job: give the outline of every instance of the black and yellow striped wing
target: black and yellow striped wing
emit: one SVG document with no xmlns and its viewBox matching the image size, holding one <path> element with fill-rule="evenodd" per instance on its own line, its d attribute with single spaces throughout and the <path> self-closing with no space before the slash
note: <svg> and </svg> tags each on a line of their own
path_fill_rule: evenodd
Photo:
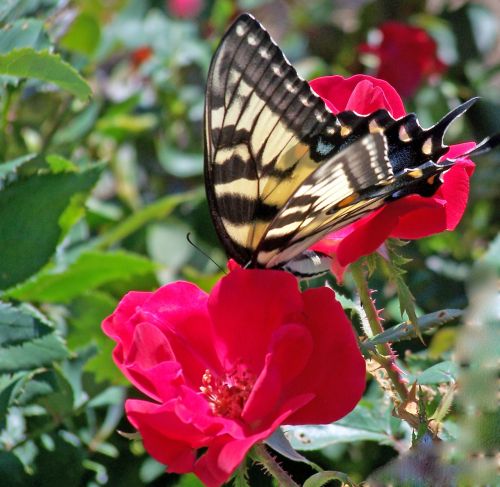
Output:
<svg viewBox="0 0 500 487">
<path fill-rule="evenodd" d="M 447 150 L 441 140 L 448 124 L 469 106 L 461 106 L 429 130 L 422 130 L 413 113 L 395 121 L 386 110 L 380 110 L 368 116 L 361 116 L 353 112 L 331 113 L 323 101 L 297 73 L 263 27 L 251 15 L 245 14 L 238 18 L 225 34 L 212 60 L 207 83 L 205 110 L 205 180 L 211 214 L 218 234 L 229 256 L 242 265 L 253 267 L 282 268 L 328 232 L 349 224 L 387 201 L 411 193 L 434 192 L 438 184 L 430 177 L 442 171 L 433 163 Z M 419 169 L 427 164 L 426 171 Z"/>
</svg>

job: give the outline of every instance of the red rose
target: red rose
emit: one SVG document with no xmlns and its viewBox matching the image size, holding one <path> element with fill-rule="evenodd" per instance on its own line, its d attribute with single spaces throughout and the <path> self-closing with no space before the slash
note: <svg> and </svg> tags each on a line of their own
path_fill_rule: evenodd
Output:
<svg viewBox="0 0 500 487">
<path fill-rule="evenodd" d="M 407 196 L 385 205 L 362 219 L 328 236 L 313 246 L 314 250 L 325 252 L 335 258 L 331 269 L 340 281 L 346 266 L 363 256 L 372 253 L 389 238 L 417 239 L 447 230 L 453 230 L 459 222 L 465 210 L 469 192 L 469 179 L 476 167 L 468 157 L 462 157 L 443 175 L 443 183 L 432 197 L 424 197 L 416 194 Z M 340 76 L 332 76 L 315 79 L 309 83 L 315 91 L 335 113 L 346 110 L 353 110 L 360 114 L 368 114 L 380 108 L 386 109 L 394 118 L 399 118 L 405 114 L 404 107 L 396 91 L 387 82 L 363 75 L 357 75 L 346 79 Z M 474 146 L 473 141 L 449 147 L 448 153 L 439 160 L 458 157 Z"/>
<path fill-rule="evenodd" d="M 381 38 L 378 44 L 362 44 L 358 49 L 363 53 L 369 53 L 375 55 L 378 59 L 378 66 L 374 76 L 384 79 L 393 85 L 403 97 L 411 97 L 423 81 L 433 75 L 441 74 L 447 67 L 438 57 L 436 43 L 425 30 L 397 22 L 386 22 L 379 27 Z"/>
<path fill-rule="evenodd" d="M 267 438 L 282 424 L 316 424 L 333 422 L 350 412 L 361 397 L 365 386 L 365 363 L 359 351 L 351 325 L 331 290 L 327 288 L 311 289 L 301 293 L 295 277 L 283 271 L 236 269 L 220 280 L 209 295 L 186 281 L 169 284 L 154 292 L 131 292 L 124 297 L 113 314 L 103 322 L 103 331 L 117 342 L 113 355 L 118 367 L 134 385 L 149 397 L 151 401 L 131 399 L 125 405 L 128 419 L 141 434 L 146 450 L 159 461 L 167 465 L 169 471 L 179 473 L 193 472 L 208 486 L 217 486 L 226 481 L 254 444 Z"/>
</svg>

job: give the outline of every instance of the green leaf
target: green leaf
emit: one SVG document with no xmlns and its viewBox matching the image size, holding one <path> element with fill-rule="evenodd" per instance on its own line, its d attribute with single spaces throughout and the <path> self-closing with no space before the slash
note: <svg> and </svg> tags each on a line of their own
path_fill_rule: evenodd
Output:
<svg viewBox="0 0 500 487">
<path fill-rule="evenodd" d="M 418 383 L 424 385 L 436 384 L 448 382 L 455 382 L 459 373 L 459 369 L 458 365 L 454 362 L 450 361 L 444 361 L 433 366 L 427 369 L 420 374 L 415 377 Z"/>
<path fill-rule="evenodd" d="M 355 483 L 349 479 L 348 475 L 342 472 L 334 471 L 326 471 L 315 474 L 310 477 L 304 482 L 303 487 L 321 487 L 333 480 L 340 480 L 343 486 L 346 485 L 351 487 L 356 487 Z"/>
<path fill-rule="evenodd" d="M 77 297 L 70 305 L 71 316 L 69 321 L 71 325 L 68 336 L 68 345 L 73 348 L 88 346 L 89 343 L 93 343 L 97 349 L 97 353 L 89 359 L 85 366 L 85 370 L 94 373 L 96 381 L 100 382 L 107 380 L 115 384 L 129 384 L 112 360 L 112 353 L 115 343 L 102 332 L 101 323 L 104 319 L 113 312 L 116 306 L 116 300 L 103 292 L 93 291 Z"/>
<path fill-rule="evenodd" d="M 43 271 L 27 282 L 11 291 L 6 293 L 10 297 L 26 301 L 67 302 L 85 292 L 96 288 L 106 283 L 140 274 L 152 273 L 156 265 L 145 257 L 123 251 L 109 252 L 92 251 L 83 254 L 65 270 L 49 269 Z"/>
<path fill-rule="evenodd" d="M 103 168 L 103 165 L 96 165 L 82 172 L 36 175 L 24 180 L 15 181 L 0 192 L 0 289 L 4 289 L 25 280 L 46 264 L 54 252 L 63 232 L 61 220 L 76 195 L 88 192 L 96 182 Z"/>
<path fill-rule="evenodd" d="M 73 410 L 74 397 L 71 385 L 61 372 L 57 370 L 50 370 L 34 374 L 31 378 L 25 385 L 22 395 L 18 399 L 19 405 L 26 405 L 37 404 L 43 407 L 51 417 L 55 417 L 62 418 L 71 414 Z"/>
<path fill-rule="evenodd" d="M 94 16 L 88 13 L 83 12 L 75 19 L 64 36 L 60 39 L 60 45 L 66 49 L 81 54 L 89 56 L 94 53 L 99 44 L 101 36 L 101 32 L 99 24 Z"/>
<path fill-rule="evenodd" d="M 90 87 L 87 83 L 72 66 L 64 61 L 59 55 L 51 53 L 47 50 L 41 51 L 26 47 L 13 50 L 6 54 L 0 55 L 0 75 L 7 75 L 22 78 L 31 78 L 54 84 L 63 89 L 68 91 L 82 100 L 87 100 L 92 94 Z"/>
<path fill-rule="evenodd" d="M 281 428 L 279 428 L 264 442 L 269 446 L 283 456 L 293 461 L 298 462 L 306 463 L 318 471 L 322 469 L 316 465 L 305 457 L 297 452 L 292 446 L 289 441 L 286 437 Z"/>
<path fill-rule="evenodd" d="M 373 349 L 377 344 L 389 343 L 393 343 L 418 337 L 416 328 L 412 323 L 404 322 L 392 327 L 377 335 L 365 341 L 362 345 L 362 349 Z M 456 319 L 463 315 L 463 311 L 456 309 L 445 309 L 419 317 L 417 320 L 418 324 L 418 329 L 423 332 L 428 332 L 440 326 Z"/>
<path fill-rule="evenodd" d="M 396 443 L 393 420 L 390 408 L 385 407 L 380 410 L 372 409 L 367 401 L 363 400 L 350 414 L 335 423 L 327 425 L 293 426 L 285 426 L 285 433 L 293 448 L 302 451 L 318 450 L 332 445 L 362 441 L 374 441 L 381 444 L 394 446 Z"/>
<path fill-rule="evenodd" d="M 43 316 L 33 308 L 28 305 L 21 305 L 17 307 L 4 303 L 0 303 L 0 343 L 2 347 L 0 351 L 0 372 L 14 372 L 22 370 L 28 370 L 48 365 L 54 361 L 65 359 L 68 355 L 66 347 Z"/>
<path fill-rule="evenodd" d="M 397 241 L 391 241 L 391 244 L 387 244 L 390 256 L 389 261 L 381 257 L 379 259 L 385 271 L 396 286 L 400 304 L 400 308 L 401 314 L 406 313 L 410 321 L 415 327 L 418 336 L 420 336 L 420 331 L 418 327 L 418 320 L 415 305 L 415 299 L 404 279 L 406 272 L 403 268 L 403 265 L 409 262 L 410 260 L 396 253 L 395 248 L 401 244 Z"/>
<path fill-rule="evenodd" d="M 27 304 L 22 304 L 17 307 L 8 303 L 0 302 L 0 345 L 3 347 L 20 344 L 22 342 L 42 337 L 53 332 L 51 325 L 46 320 L 39 312 Z"/>
<path fill-rule="evenodd" d="M 31 160 L 35 157 L 35 154 L 27 154 L 29 155 L 22 156 L 18 158 L 8 161 L 9 162 L 0 163 L 0 182 L 7 177 L 11 175 L 16 173 L 17 169 L 27 162 Z"/>
<path fill-rule="evenodd" d="M 29 47 L 35 50 L 47 49 L 50 45 L 49 39 L 44 29 L 44 25 L 41 20 L 29 18 L 21 19 L 14 22 L 4 25 L 0 32 L 0 54 L 5 54 L 17 48 Z"/>
</svg>

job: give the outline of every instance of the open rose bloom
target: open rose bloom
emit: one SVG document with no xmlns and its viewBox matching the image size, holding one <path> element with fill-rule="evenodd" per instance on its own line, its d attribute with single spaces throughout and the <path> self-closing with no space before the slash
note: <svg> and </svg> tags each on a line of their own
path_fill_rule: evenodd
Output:
<svg viewBox="0 0 500 487">
<path fill-rule="evenodd" d="M 465 210 L 469 192 L 469 179 L 473 172 L 475 165 L 468 157 L 459 157 L 476 145 L 472 142 L 449 146 L 449 150 L 440 160 L 458 158 L 457 162 L 442 176 L 443 183 L 432 197 L 424 197 L 416 194 L 407 196 L 383 206 L 360 220 L 328 236 L 313 246 L 314 250 L 321 251 L 333 257 L 332 270 L 340 281 L 346 267 L 357 260 L 362 256 L 370 254 L 383 244 L 387 238 L 418 239 L 447 230 L 453 230 L 459 222 Z M 363 75 L 358 75 L 348 78 L 337 76 L 330 76 L 318 78 L 310 82 L 311 87 L 335 114 L 350 109 L 364 116 L 380 109 L 385 109 L 395 118 L 400 118 L 406 114 L 401 98 L 393 87 L 385 81 Z"/>
<path fill-rule="evenodd" d="M 126 413 L 129 420 L 140 433 L 147 451 L 173 473 L 193 472 L 208 486 L 217 486 L 228 480 L 253 445 L 267 438 L 282 424 L 320 424 L 335 421 L 350 412 L 362 396 L 365 384 L 365 365 L 349 321 L 329 288 L 311 289 L 300 293 L 296 278 L 283 271 L 235 269 L 218 282 L 209 295 L 190 283 L 176 282 L 165 286 L 154 292 L 130 292 L 122 300 L 113 314 L 104 321 L 103 330 L 117 343 L 113 354 L 115 362 L 128 379 L 147 396 L 147 400 L 131 399 L 126 402 Z"/>
</svg>

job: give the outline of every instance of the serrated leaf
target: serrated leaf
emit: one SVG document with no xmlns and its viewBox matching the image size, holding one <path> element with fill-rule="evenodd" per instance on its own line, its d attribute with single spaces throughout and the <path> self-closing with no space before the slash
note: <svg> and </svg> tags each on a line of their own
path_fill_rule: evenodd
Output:
<svg viewBox="0 0 500 487">
<path fill-rule="evenodd" d="M 16 170 L 20 167 L 25 163 L 31 160 L 35 157 L 35 154 L 29 154 L 0 164 L 0 182 L 7 177 L 13 174 L 15 174 Z"/>
<path fill-rule="evenodd" d="M 68 357 L 69 354 L 61 339 L 52 333 L 39 338 L 24 342 L 21 345 L 13 346 L 0 350 L 0 373 L 5 372 L 16 372 L 22 370 L 28 370 L 49 365 L 55 361 L 60 361 Z"/>
<path fill-rule="evenodd" d="M 96 165 L 81 172 L 35 175 L 23 180 L 14 181 L 0 192 L 0 289 L 5 289 L 27 279 L 45 265 L 53 254 L 63 232 L 60 219 L 76 195 L 88 192 L 96 182 L 103 168 L 103 165 Z"/>
<path fill-rule="evenodd" d="M 155 264 L 143 256 L 122 251 L 110 252 L 91 251 L 81 254 L 79 258 L 65 269 L 51 269 L 43 271 L 26 283 L 6 293 L 9 297 L 27 301 L 43 302 L 67 302 L 86 291 L 92 290 L 106 283 L 140 274 L 145 274 L 153 272 L 155 268 Z"/>
<path fill-rule="evenodd" d="M 0 372 L 14 372 L 33 369 L 47 365 L 54 361 L 61 360 L 69 356 L 66 348 L 61 340 L 55 333 L 50 325 L 40 313 L 29 305 L 21 305 L 17 307 L 4 303 L 0 303 L 0 358 Z"/>
<path fill-rule="evenodd" d="M 51 53 L 47 50 L 41 51 L 37 51 L 32 48 L 26 47 L 13 50 L 6 54 L 0 55 L 0 75 L 6 75 L 21 78 L 25 78 L 36 79 L 53 84 L 63 89 L 68 91 L 82 100 L 86 100 L 91 96 L 92 92 L 88 84 L 72 66 L 64 61 L 59 55 Z"/>
<path fill-rule="evenodd" d="M 39 312 L 27 304 L 23 304 L 17 307 L 7 303 L 0 302 L 0 345 L 3 347 L 22 344 L 23 342 L 42 337 L 53 332 L 53 328 L 51 326 Z"/>
</svg>

